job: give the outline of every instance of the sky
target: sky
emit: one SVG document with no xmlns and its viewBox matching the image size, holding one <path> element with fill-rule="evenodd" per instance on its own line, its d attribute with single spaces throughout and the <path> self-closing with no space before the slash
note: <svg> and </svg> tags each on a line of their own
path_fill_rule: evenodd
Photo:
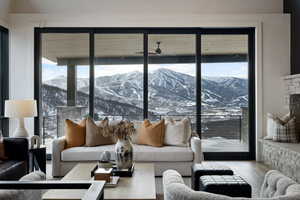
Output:
<svg viewBox="0 0 300 200">
<path fill-rule="evenodd" d="M 248 74 L 248 67 L 247 62 L 241 62 L 237 63 L 204 63 L 202 67 L 202 75 L 209 77 L 230 77 L 247 78 Z M 99 66 L 95 66 L 95 77 L 104 76 L 108 76 L 136 71 L 143 72 L 143 65 L 103 65 Z M 66 76 L 67 69 L 66 66 L 58 66 L 54 63 L 44 58 L 43 57 L 42 62 L 43 70 L 42 68 L 43 80 L 46 81 L 62 75 Z M 148 69 L 150 73 L 160 68 L 166 68 L 178 72 L 190 75 L 195 77 L 195 64 L 149 64 Z M 77 72 L 78 78 L 89 78 L 89 70 L 88 66 L 77 66 Z"/>
</svg>

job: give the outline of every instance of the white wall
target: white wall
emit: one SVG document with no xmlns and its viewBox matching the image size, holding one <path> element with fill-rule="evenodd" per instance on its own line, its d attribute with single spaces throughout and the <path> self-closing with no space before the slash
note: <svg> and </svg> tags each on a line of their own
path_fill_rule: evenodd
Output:
<svg viewBox="0 0 300 200">
<path fill-rule="evenodd" d="M 15 0 L 10 0 L 13 2 L 12 7 L 12 13 L 59 13 L 63 14 L 70 13 L 100 13 L 108 15 L 123 14 L 130 14 L 130 13 L 147 15 L 160 14 L 217 14 L 232 14 L 237 13 L 241 14 L 250 13 L 283 13 L 283 0 L 162 0 L 87 0 Z"/>
<path fill-rule="evenodd" d="M 80 15 L 64 14 L 10 14 L 11 25 L 10 32 L 11 30 L 10 69 L 10 86 L 11 98 L 33 98 L 33 72 L 34 68 L 33 59 L 33 31 L 34 27 L 110 27 L 238 27 L 249 26 L 256 27 L 256 39 L 257 49 L 256 62 L 257 106 L 257 137 L 261 138 L 264 133 L 265 126 L 264 117 L 267 112 L 278 113 L 284 113 L 288 111 L 284 104 L 284 90 L 281 77 L 290 74 L 290 15 L 276 14 L 219 15 L 202 15 L 198 14 L 172 15 L 137 15 L 117 15 L 112 13 L 111 15 L 91 14 Z M 33 120 L 28 120 L 27 125 L 31 133 L 33 133 Z M 15 126 L 11 126 L 11 131 L 14 127 Z"/>
<path fill-rule="evenodd" d="M 8 15 L 10 10 L 11 2 L 10 0 L 0 0 L 0 25 L 3 26 L 7 27 L 8 25 Z"/>
</svg>

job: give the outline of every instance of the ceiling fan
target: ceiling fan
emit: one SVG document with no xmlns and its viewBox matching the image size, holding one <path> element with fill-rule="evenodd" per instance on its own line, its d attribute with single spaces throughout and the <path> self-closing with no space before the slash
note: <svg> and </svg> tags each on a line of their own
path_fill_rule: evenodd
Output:
<svg viewBox="0 0 300 200">
<path fill-rule="evenodd" d="M 162 54 L 162 50 L 161 50 L 160 46 L 162 42 L 161 41 L 157 41 L 156 44 L 157 44 L 157 48 L 151 51 L 148 51 L 148 54 L 151 55 L 158 55 Z M 138 51 L 140 52 L 136 52 L 136 54 L 144 54 L 144 51 Z"/>
</svg>

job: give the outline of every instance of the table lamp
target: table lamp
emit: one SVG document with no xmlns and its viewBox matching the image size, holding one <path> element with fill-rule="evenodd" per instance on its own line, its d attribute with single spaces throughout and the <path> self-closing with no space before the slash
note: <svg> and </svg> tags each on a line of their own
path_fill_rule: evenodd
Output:
<svg viewBox="0 0 300 200">
<path fill-rule="evenodd" d="M 13 135 L 15 137 L 27 137 L 29 136 L 24 124 L 24 118 L 32 117 L 36 117 L 37 115 L 37 105 L 36 100 L 6 100 L 5 103 L 5 117 L 12 118 L 17 118 L 18 120 L 18 125 Z"/>
</svg>

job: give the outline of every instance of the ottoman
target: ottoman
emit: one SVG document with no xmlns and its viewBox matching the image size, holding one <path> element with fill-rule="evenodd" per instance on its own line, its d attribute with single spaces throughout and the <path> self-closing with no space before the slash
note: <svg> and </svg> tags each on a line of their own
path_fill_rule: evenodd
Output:
<svg viewBox="0 0 300 200">
<path fill-rule="evenodd" d="M 199 191 L 199 180 L 201 176 L 210 175 L 232 175 L 234 174 L 232 170 L 228 167 L 220 165 L 205 163 L 201 163 L 203 164 L 194 164 L 192 167 L 191 185 L 193 190 L 198 191 Z"/>
<path fill-rule="evenodd" d="M 213 175 L 209 176 L 204 176 L 200 177 L 200 182 L 199 186 L 200 191 L 203 191 L 216 194 L 226 195 L 232 197 L 242 197 L 251 198 L 251 186 L 244 179 L 239 176 L 235 175 Z"/>
</svg>

